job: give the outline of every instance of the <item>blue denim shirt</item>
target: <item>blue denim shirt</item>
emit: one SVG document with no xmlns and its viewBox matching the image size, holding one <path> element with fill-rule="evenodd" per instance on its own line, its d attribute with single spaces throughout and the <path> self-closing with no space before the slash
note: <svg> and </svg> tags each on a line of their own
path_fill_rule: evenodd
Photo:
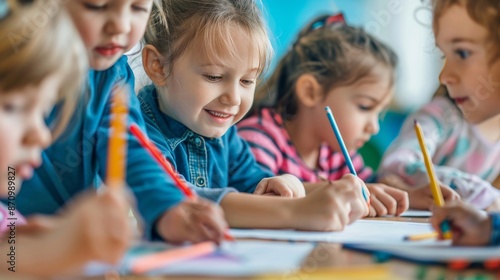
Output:
<svg viewBox="0 0 500 280">
<path fill-rule="evenodd" d="M 79 103 L 79 108 L 64 135 L 49 147 L 42 155 L 43 163 L 40 168 L 36 169 L 32 179 L 24 183 L 20 192 L 17 196 L 17 204 L 19 211 L 25 215 L 36 213 L 50 214 L 55 212 L 69 200 L 83 190 L 94 187 L 101 178 L 106 178 L 108 135 L 110 115 L 109 99 L 113 86 L 119 83 L 128 86 L 130 92 L 129 121 L 136 123 L 145 130 L 144 122 L 138 101 L 134 92 L 134 75 L 127 62 L 127 57 L 123 56 L 115 65 L 104 71 L 88 71 L 88 93 L 86 98 Z M 138 208 L 144 219 L 146 234 L 149 238 L 154 223 L 165 211 L 181 202 L 184 198 L 183 194 L 176 188 L 173 182 L 134 137 L 129 135 L 128 142 L 126 180 L 137 198 Z"/>
<path fill-rule="evenodd" d="M 247 143 L 238 136 L 236 126 L 231 127 L 221 138 L 209 138 L 196 134 L 181 123 L 161 112 L 159 108 L 157 92 L 154 85 L 144 87 L 140 92 L 139 99 L 150 138 L 157 144 L 159 148 L 180 174 L 189 182 L 196 186 L 200 195 L 204 196 L 203 189 L 211 189 L 232 187 L 242 192 L 252 193 L 262 178 L 274 176 L 270 172 L 263 169 L 258 165 L 251 152 Z"/>
<path fill-rule="evenodd" d="M 489 213 L 490 216 L 492 220 L 492 231 L 491 235 L 490 242 L 492 245 L 500 245 L 500 212 L 495 212 L 497 213 Z"/>
</svg>

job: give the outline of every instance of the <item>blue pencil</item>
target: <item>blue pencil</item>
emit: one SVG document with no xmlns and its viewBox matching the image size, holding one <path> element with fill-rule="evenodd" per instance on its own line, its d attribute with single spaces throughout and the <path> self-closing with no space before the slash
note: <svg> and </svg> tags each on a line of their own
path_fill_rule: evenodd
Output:
<svg viewBox="0 0 500 280">
<path fill-rule="evenodd" d="M 337 125 L 335 119 L 331 110 L 329 106 L 326 106 L 325 108 L 328 119 L 335 135 L 347 165 L 352 175 L 358 176 L 355 169 L 342 137 Z M 367 202 L 369 201 L 369 197 L 365 188 L 362 188 L 362 193 L 364 198 Z"/>
</svg>

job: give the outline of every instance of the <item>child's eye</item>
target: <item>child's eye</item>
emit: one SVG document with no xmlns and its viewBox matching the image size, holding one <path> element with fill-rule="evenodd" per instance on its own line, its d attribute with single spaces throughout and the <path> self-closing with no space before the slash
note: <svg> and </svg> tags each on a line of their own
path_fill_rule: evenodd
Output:
<svg viewBox="0 0 500 280">
<path fill-rule="evenodd" d="M 249 86 L 253 84 L 254 84 L 254 80 L 241 80 L 241 82 L 245 85 Z"/>
<path fill-rule="evenodd" d="M 3 111 L 10 114 L 16 114 L 24 112 L 26 109 L 24 105 L 17 104 L 11 103 L 5 103 L 7 104 L 3 104 L 2 107 Z"/>
<path fill-rule="evenodd" d="M 100 11 L 105 9 L 106 7 L 106 5 L 97 5 L 90 3 L 84 3 L 85 8 L 87 8 L 89 10 L 96 11 Z"/>
<path fill-rule="evenodd" d="M 463 50 L 459 49 L 454 52 L 462 59 L 466 59 L 470 56 L 470 52 L 465 50 Z"/>
<path fill-rule="evenodd" d="M 212 82 L 215 82 L 220 80 L 221 79 L 223 78 L 221 76 L 217 76 L 205 74 L 204 77 L 208 80 Z"/>
<path fill-rule="evenodd" d="M 149 8 L 137 5 L 133 5 L 132 8 L 133 10 L 141 12 L 149 13 Z"/>
<path fill-rule="evenodd" d="M 372 108 L 369 106 L 358 105 L 358 108 L 362 111 L 370 111 Z"/>
</svg>

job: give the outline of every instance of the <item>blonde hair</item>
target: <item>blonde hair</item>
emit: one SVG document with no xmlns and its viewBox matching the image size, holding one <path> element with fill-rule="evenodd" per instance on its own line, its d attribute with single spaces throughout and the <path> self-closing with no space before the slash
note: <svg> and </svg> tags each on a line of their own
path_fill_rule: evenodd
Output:
<svg viewBox="0 0 500 280">
<path fill-rule="evenodd" d="M 62 109 L 57 117 L 57 121 L 53 125 L 53 139 L 60 135 L 71 116 L 79 96 L 81 82 L 85 75 L 87 64 L 86 54 L 80 38 L 69 17 L 65 12 L 63 7 L 55 0 L 36 0 L 30 1 L 8 0 L 9 10 L 7 15 L 0 20 L 0 88 L 2 92 L 8 93 L 16 89 L 21 89 L 27 86 L 39 84 L 50 75 L 57 74 L 63 75 L 58 94 L 58 102 L 62 102 Z"/>
<path fill-rule="evenodd" d="M 460 5 L 465 8 L 470 18 L 477 23 L 487 29 L 489 38 L 488 41 L 491 47 L 490 59 L 490 63 L 495 62 L 500 56 L 500 1 L 494 0 L 433 0 L 433 29 L 435 34 L 438 34 L 438 21 L 448 8 L 454 5 Z"/>
<path fill-rule="evenodd" d="M 298 104 L 295 93 L 295 85 L 298 78 L 304 74 L 313 74 L 325 93 L 335 87 L 350 85 L 370 74 L 377 65 L 384 65 L 392 72 L 391 85 L 394 81 L 394 73 L 398 58 L 391 48 L 367 33 L 363 29 L 349 26 L 341 22 L 327 23 L 332 16 L 326 15 L 317 18 L 304 27 L 290 49 L 281 60 L 270 78 L 258 87 L 256 97 L 254 112 L 260 107 L 271 106 L 281 115 L 284 120 L 290 120 L 297 114 Z"/>
<path fill-rule="evenodd" d="M 243 29 L 251 42 L 255 44 L 259 58 L 259 68 L 261 75 L 268 66 L 272 53 L 272 49 L 268 34 L 261 12 L 256 4 L 256 0 L 156 0 L 149 21 L 144 38 L 144 43 L 154 46 L 161 54 L 165 56 L 169 67 L 167 75 L 171 72 L 173 63 L 188 50 L 195 46 L 201 46 L 203 55 L 214 63 L 223 63 L 225 58 L 239 58 L 238 49 L 230 36 L 232 27 L 239 27 Z"/>
</svg>

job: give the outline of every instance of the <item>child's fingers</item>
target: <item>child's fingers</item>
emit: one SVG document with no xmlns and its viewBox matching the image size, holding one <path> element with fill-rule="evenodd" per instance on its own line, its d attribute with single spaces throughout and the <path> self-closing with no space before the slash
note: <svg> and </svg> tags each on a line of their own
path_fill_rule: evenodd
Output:
<svg viewBox="0 0 500 280">
<path fill-rule="evenodd" d="M 256 188 L 254 192 L 254 194 L 256 194 L 260 195 L 266 193 L 268 179 L 264 179 L 260 181 Z"/>
<path fill-rule="evenodd" d="M 291 189 L 284 185 L 276 182 L 275 182 L 269 186 L 271 187 L 267 189 L 269 190 L 267 191 L 271 191 L 276 193 L 283 197 L 285 197 L 292 198 L 294 195 Z"/>
<path fill-rule="evenodd" d="M 405 191 L 390 187 L 386 187 L 388 188 L 385 188 L 385 192 L 395 201 L 396 205 L 395 209 L 393 210 L 389 210 L 389 214 L 393 214 L 398 216 L 409 208 L 409 197 L 407 192 Z M 386 206 L 389 205 L 384 201 L 383 201 Z"/>
<path fill-rule="evenodd" d="M 397 200 L 391 195 L 388 192 L 391 190 L 387 190 L 390 188 L 384 188 L 376 195 L 377 199 L 381 202 L 385 209 L 380 212 L 376 211 L 379 213 L 379 216 L 390 215 L 395 215 L 397 210 L 398 204 Z M 398 190 L 397 190 L 395 191 L 402 192 Z"/>
<path fill-rule="evenodd" d="M 410 206 L 411 208 L 415 209 L 430 210 L 433 205 L 434 205 L 434 201 L 432 196 L 431 194 L 419 189 L 419 190 L 414 191 L 409 194 Z"/>
<path fill-rule="evenodd" d="M 55 225 L 57 217 L 50 217 L 42 215 L 34 215 L 36 216 L 31 216 L 27 221 L 25 225 L 18 226 L 16 229 L 16 233 L 23 235 L 24 234 L 37 234 L 46 230 L 53 228 Z"/>
<path fill-rule="evenodd" d="M 331 230 L 335 231 L 339 231 L 344 229 L 346 225 L 350 224 L 352 219 L 353 221 L 358 219 L 356 218 L 351 219 L 350 216 L 349 206 L 345 208 L 340 209 L 334 214 L 334 218 L 331 226 Z"/>
<path fill-rule="evenodd" d="M 384 216 L 388 214 L 388 211 L 385 205 L 380 201 L 378 196 L 376 196 L 372 195 L 371 200 L 370 206 L 375 210 L 375 216 Z"/>
<path fill-rule="evenodd" d="M 454 190 L 449 187 L 445 186 L 441 186 L 442 196 L 443 194 L 443 199 L 446 201 L 460 200 L 460 196 Z"/>
<path fill-rule="evenodd" d="M 195 211 L 192 214 L 194 219 L 198 224 L 203 225 L 210 230 L 214 234 L 206 234 L 206 236 L 214 236 L 219 237 L 219 241 L 221 240 L 224 232 L 228 227 L 226 220 L 225 220 L 223 211 L 216 205 L 209 202 L 205 200 L 200 199 L 197 206 Z"/>
</svg>

